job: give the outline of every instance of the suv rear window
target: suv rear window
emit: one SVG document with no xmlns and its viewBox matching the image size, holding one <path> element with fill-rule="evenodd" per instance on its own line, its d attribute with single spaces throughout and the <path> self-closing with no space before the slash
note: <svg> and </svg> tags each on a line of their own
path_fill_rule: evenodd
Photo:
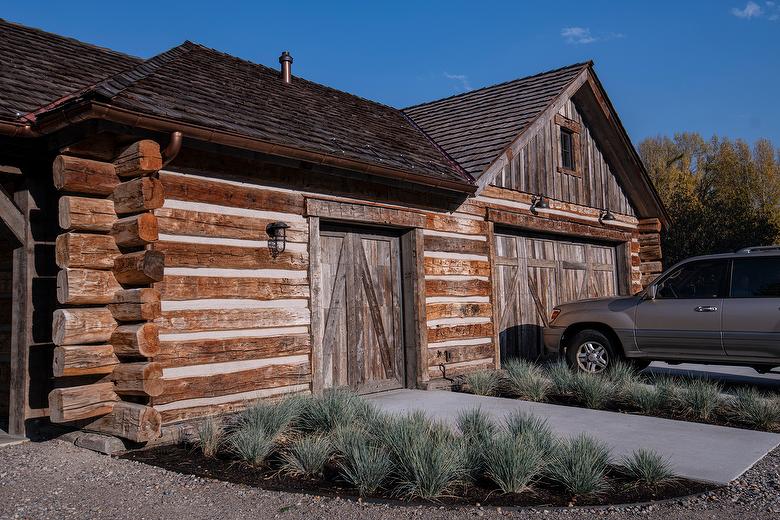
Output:
<svg viewBox="0 0 780 520">
<path fill-rule="evenodd" d="M 780 257 L 735 259 L 732 276 L 730 296 L 736 298 L 780 298 Z"/>
<path fill-rule="evenodd" d="M 662 280 L 658 285 L 657 298 L 666 299 L 687 299 L 710 298 L 721 298 L 724 294 L 728 261 L 718 260 L 692 262 L 679 267 Z"/>
</svg>

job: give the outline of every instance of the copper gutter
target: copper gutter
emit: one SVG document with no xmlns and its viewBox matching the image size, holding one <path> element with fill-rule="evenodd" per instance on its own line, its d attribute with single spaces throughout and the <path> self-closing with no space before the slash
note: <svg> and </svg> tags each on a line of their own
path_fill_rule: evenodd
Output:
<svg viewBox="0 0 780 520">
<path fill-rule="evenodd" d="M 351 170 L 458 192 L 472 194 L 477 190 L 477 185 L 446 179 L 424 178 L 400 169 L 375 165 L 361 161 L 296 148 L 285 145 L 271 143 L 232 132 L 212 129 L 156 116 L 146 115 L 98 102 L 88 100 L 72 105 L 63 107 L 38 119 L 38 127 L 41 132 L 49 133 L 69 125 L 92 119 L 103 119 L 133 127 L 138 127 L 161 132 L 180 132 L 189 138 L 221 145 L 301 160 L 319 165 Z"/>
<path fill-rule="evenodd" d="M 33 138 L 41 135 L 41 134 L 33 130 L 30 124 L 17 123 L 17 122 L 0 121 L 0 134 L 14 137 Z"/>
</svg>

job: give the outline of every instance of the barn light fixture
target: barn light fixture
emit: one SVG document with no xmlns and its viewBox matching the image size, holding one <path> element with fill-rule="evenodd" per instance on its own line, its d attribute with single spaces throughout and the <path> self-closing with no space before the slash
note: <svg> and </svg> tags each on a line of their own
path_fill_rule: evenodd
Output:
<svg viewBox="0 0 780 520">
<path fill-rule="evenodd" d="M 608 210 L 603 210 L 600 212 L 599 219 L 599 223 L 603 224 L 604 221 L 611 221 L 616 220 L 614 215 Z"/>
<path fill-rule="evenodd" d="M 536 214 L 538 209 L 545 209 L 549 208 L 549 203 L 545 197 L 540 195 L 541 196 L 532 196 L 530 210 L 534 214 Z"/>
<path fill-rule="evenodd" d="M 284 222 L 278 221 L 277 222 L 273 222 L 267 225 L 266 230 L 268 236 L 267 245 L 272 257 L 275 258 L 286 249 L 286 231 L 290 226 Z"/>
</svg>

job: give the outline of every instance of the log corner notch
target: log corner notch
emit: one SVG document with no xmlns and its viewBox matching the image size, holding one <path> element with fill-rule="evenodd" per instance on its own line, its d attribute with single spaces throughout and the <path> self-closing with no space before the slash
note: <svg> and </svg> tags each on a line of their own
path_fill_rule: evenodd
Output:
<svg viewBox="0 0 780 520">
<path fill-rule="evenodd" d="M 658 218 L 648 218 L 639 220 L 636 237 L 632 242 L 632 286 L 633 292 L 638 292 L 644 289 L 663 271 L 661 241 L 660 233 L 663 226 Z"/>
<path fill-rule="evenodd" d="M 158 239 L 157 219 L 151 211 L 162 206 L 164 199 L 163 186 L 155 176 L 164 163 L 159 144 L 150 140 L 141 140 L 124 147 L 110 163 L 60 154 L 53 164 L 54 183 L 58 190 L 68 193 L 60 198 L 58 218 L 64 231 L 56 240 L 56 261 L 61 270 L 58 276 L 58 299 L 61 306 L 53 316 L 53 341 L 57 345 L 52 368 L 60 386 L 49 394 L 50 418 L 53 422 L 68 422 L 82 428 L 143 443 L 160 436 L 161 414 L 150 405 L 150 398 L 163 392 L 162 369 L 151 359 L 159 353 L 159 331 L 153 321 L 161 315 L 160 294 L 151 285 L 163 278 L 164 255 L 160 252 L 147 250 L 147 246 Z M 94 377 L 95 383 L 68 387 L 68 377 Z"/>
</svg>

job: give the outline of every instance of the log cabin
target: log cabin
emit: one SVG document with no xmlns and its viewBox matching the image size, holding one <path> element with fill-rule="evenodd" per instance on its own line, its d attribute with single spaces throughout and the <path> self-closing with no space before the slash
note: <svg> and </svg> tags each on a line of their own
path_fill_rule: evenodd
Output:
<svg viewBox="0 0 780 520">
<path fill-rule="evenodd" d="M 453 379 L 474 370 L 496 369 L 511 356 L 538 357 L 542 352 L 539 333 L 556 303 L 587 297 L 638 292 L 661 270 L 660 232 L 668 224 L 664 208 L 590 61 L 399 110 L 293 76 L 291 55 L 282 53 L 279 69 L 259 65 L 189 42 L 145 60 L 0 20 L 0 142 L 1 296 L 6 301 L 0 347 L 0 427 L 22 436 L 37 423 L 49 421 L 142 443 L 159 437 L 164 427 L 210 415 L 232 413 L 257 400 L 347 386 L 364 393 L 399 388 L 447 388 Z"/>
</svg>

